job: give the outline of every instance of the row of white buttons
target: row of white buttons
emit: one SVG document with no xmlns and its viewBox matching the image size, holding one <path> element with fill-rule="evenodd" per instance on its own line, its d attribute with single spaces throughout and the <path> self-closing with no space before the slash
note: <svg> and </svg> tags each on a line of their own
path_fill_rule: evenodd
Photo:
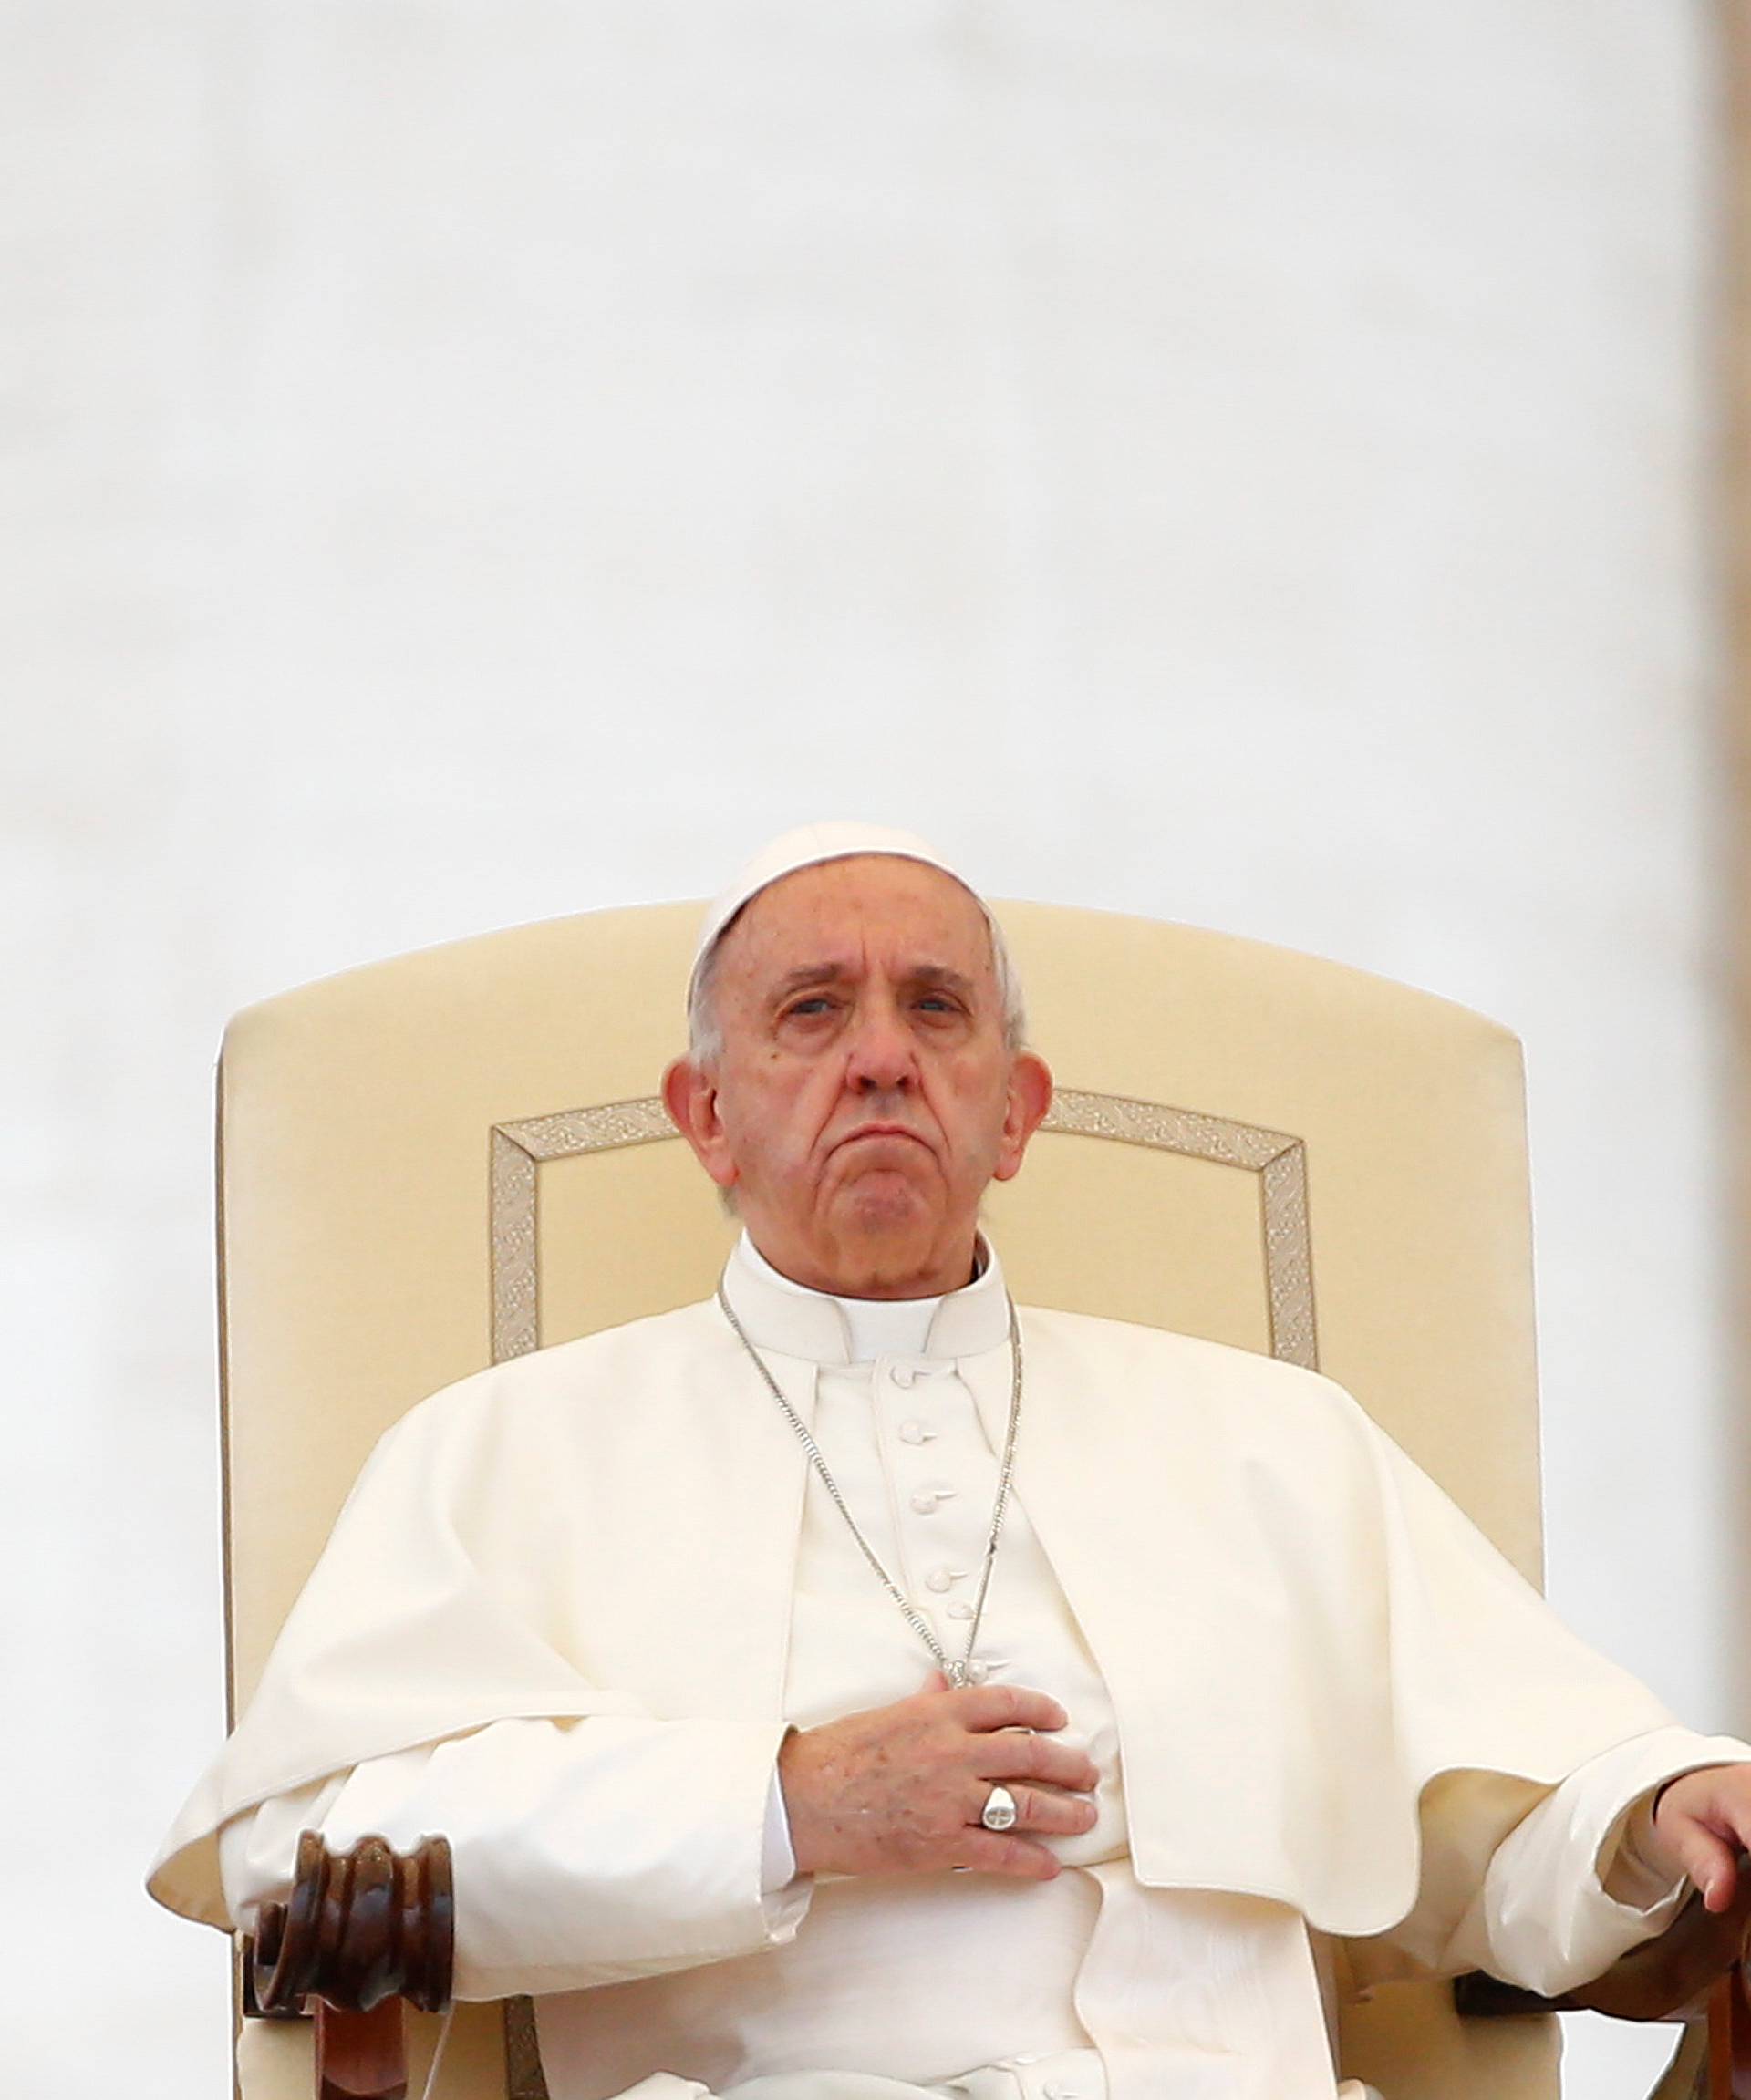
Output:
<svg viewBox="0 0 1751 2100">
<path fill-rule="evenodd" d="M 909 1498 L 912 1512 L 925 1517 L 935 1514 L 942 1504 L 957 1497 L 958 1490 L 946 1484 L 915 1492 Z M 910 1389 L 919 1378 L 936 1375 L 948 1366 L 896 1364 L 889 1368 L 889 1377 L 901 1389 Z M 898 1426 L 899 1441 L 916 1449 L 936 1440 L 938 1433 L 923 1421 L 911 1417 Z M 939 1595 L 947 1591 L 952 1584 L 964 1578 L 968 1571 L 939 1566 L 926 1575 L 927 1588 Z M 1009 1659 L 994 1659 L 973 1663 L 970 1673 L 974 1681 L 983 1683 L 992 1670 L 1004 1667 Z M 975 1616 L 974 1605 L 958 1600 L 945 1607 L 946 1617 L 965 1623 Z M 1076 2100 L 1076 2095 L 1064 2091 L 1047 2092 L 1043 2100 Z"/>
</svg>

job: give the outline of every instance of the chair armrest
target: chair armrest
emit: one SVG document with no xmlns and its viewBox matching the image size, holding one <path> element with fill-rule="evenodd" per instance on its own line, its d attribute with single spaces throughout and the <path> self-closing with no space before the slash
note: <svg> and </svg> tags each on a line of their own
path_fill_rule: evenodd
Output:
<svg viewBox="0 0 1751 2100">
<path fill-rule="evenodd" d="M 403 2100 L 408 2084 L 399 1999 L 435 2013 L 450 2002 L 453 1964 L 454 1927 L 451 1852 L 443 1837 L 426 1837 L 410 1855 L 397 1854 L 381 1837 L 366 1836 L 347 1854 L 330 1853 L 316 1833 L 306 1831 L 300 1836 L 293 1889 L 286 1903 L 264 1905 L 245 1966 L 254 2006 L 265 2017 L 285 2016 L 315 2000 L 317 2100 Z"/>
<path fill-rule="evenodd" d="M 263 1906 L 250 1962 L 254 1999 L 264 2015 L 278 2014 L 311 1995 L 343 2012 L 368 2012 L 389 1997 L 403 1996 L 425 2012 L 440 2012 L 450 2001 L 454 1948 L 453 1898 L 450 1847 L 443 1837 L 426 1837 L 410 1855 L 399 1854 L 381 1837 L 365 1836 L 347 1854 L 330 1854 L 316 1833 L 306 1831 L 300 1836 L 293 1889 L 287 1903 Z"/>
</svg>

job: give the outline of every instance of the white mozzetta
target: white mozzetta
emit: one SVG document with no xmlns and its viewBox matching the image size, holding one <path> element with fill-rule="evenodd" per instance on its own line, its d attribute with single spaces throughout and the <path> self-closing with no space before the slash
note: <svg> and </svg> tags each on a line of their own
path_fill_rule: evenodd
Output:
<svg viewBox="0 0 1751 2100">
<path fill-rule="evenodd" d="M 1352 1951 L 1361 1977 L 1480 1964 L 1547 1991 L 1591 1974 L 1663 1921 L 1679 1897 L 1615 1854 L 1625 1812 L 1669 1772 L 1746 1751 L 1679 1730 L 1646 1691 L 1582 1647 L 1335 1386 L 1248 1352 L 1073 1316 L 1029 1312 L 1021 1463 L 978 1655 L 992 1672 L 1058 1695 L 1103 1771 L 1096 1828 L 1054 1845 L 1072 1871 L 1040 1888 L 955 1877 L 829 1882 L 763 1892 L 761 1862 L 777 1733 L 917 1690 L 929 1658 L 876 1583 L 720 1314 L 704 1305 L 517 1360 L 433 1398 L 393 1432 L 366 1471 L 240 1730 L 174 1832 L 154 1886 L 178 1907 L 217 1920 L 283 1882 L 296 1827 L 316 1819 L 333 1842 L 443 1827 L 457 1847 L 460 1989 L 468 1996 L 534 1989 L 554 2100 L 596 2100 L 661 2067 L 712 2084 L 837 2065 L 924 2086 L 1013 2058 L 1097 2057 L 1115 2100 L 1197 2061 L 1209 2094 L 1334 2089 L 1321 1992 L 1329 1933 L 1384 1936 Z M 996 1259 L 963 1291 L 878 1321 L 740 1258 L 725 1278 L 738 1316 L 806 1420 L 873 1547 L 950 1644 L 982 1544 L 1009 1384 L 1006 1296 Z M 216 1887 L 214 1830 L 228 1819 L 223 1893 Z M 882 1975 L 879 1994 L 834 1987 L 848 1974 Z"/>
</svg>

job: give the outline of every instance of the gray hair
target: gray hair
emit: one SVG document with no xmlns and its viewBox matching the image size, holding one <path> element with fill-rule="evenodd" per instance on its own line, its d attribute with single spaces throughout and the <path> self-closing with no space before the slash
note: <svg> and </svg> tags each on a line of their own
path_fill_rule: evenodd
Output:
<svg viewBox="0 0 1751 2100">
<path fill-rule="evenodd" d="M 724 940 L 741 915 L 739 911 L 723 927 L 699 963 L 689 987 L 688 1001 L 689 1060 L 699 1069 L 710 1069 L 723 1054 L 723 1036 L 714 997 L 716 975 Z M 992 961 L 1001 1012 L 1005 1047 L 1012 1053 L 1021 1050 L 1026 1040 L 1026 1016 L 1023 991 L 1000 925 L 982 899 L 975 897 L 988 927 Z"/>
</svg>

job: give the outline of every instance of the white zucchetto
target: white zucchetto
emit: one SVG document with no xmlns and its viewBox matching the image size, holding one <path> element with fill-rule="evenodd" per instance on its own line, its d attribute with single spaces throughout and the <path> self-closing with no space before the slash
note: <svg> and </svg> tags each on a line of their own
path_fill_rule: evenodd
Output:
<svg viewBox="0 0 1751 2100">
<path fill-rule="evenodd" d="M 825 822 L 801 826 L 777 836 L 754 853 L 709 906 L 699 936 L 689 989 L 689 1000 L 714 947 L 733 918 L 761 891 L 785 876 L 804 868 L 836 860 L 869 854 L 907 858 L 935 867 L 957 882 L 985 906 L 972 883 L 931 845 L 915 834 L 877 825 L 850 822 Z"/>
</svg>

